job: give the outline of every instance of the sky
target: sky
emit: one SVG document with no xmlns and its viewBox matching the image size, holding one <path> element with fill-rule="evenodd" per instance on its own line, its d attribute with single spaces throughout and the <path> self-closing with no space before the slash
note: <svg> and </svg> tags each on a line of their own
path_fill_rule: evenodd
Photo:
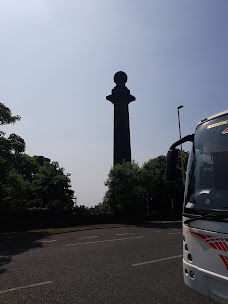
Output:
<svg viewBox="0 0 228 304">
<path fill-rule="evenodd" d="M 8 134 L 15 133 L 21 136 L 26 142 L 26 153 L 30 155 L 42 155 L 58 162 L 71 176 L 71 184 L 77 198 L 77 205 L 93 206 L 101 202 L 107 189 L 104 185 L 113 162 L 113 105 L 106 99 L 115 85 L 112 78 L 116 72 L 121 70 L 127 73 L 128 77 L 127 87 L 137 99 L 129 105 L 132 157 L 140 166 L 145 162 L 160 155 L 166 155 L 170 145 L 179 138 L 177 111 L 179 104 L 184 106 L 180 111 L 181 131 L 183 136 L 193 133 L 198 122 L 202 119 L 218 112 L 228 109 L 228 0 L 58 0 L 0 0 L 0 101 L 10 108 L 13 114 L 21 116 L 21 121 L 12 126 L 6 126 L 1 129 Z"/>
</svg>

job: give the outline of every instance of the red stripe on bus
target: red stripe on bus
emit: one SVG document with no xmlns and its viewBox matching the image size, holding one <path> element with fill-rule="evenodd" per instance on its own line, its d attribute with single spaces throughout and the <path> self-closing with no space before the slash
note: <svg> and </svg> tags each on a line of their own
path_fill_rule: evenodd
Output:
<svg viewBox="0 0 228 304">
<path fill-rule="evenodd" d="M 226 267 L 228 270 L 228 261 L 227 257 L 220 255 L 220 256 Z"/>
</svg>

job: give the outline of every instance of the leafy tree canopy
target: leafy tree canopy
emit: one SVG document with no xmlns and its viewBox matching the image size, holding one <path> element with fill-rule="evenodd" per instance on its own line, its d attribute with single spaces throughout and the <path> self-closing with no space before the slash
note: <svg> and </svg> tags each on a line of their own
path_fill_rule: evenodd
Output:
<svg viewBox="0 0 228 304">
<path fill-rule="evenodd" d="M 139 166 L 134 162 L 130 163 L 128 162 L 121 165 L 117 164 L 110 170 L 107 181 L 106 180 L 105 184 L 108 188 L 104 199 L 104 203 L 107 204 L 114 213 L 114 214 L 127 216 L 128 215 L 136 215 L 140 214 L 143 210 L 142 198 L 143 196 L 143 190 L 141 180 L 141 174 Z"/>
<path fill-rule="evenodd" d="M 166 167 L 166 157 L 162 155 L 148 161 L 143 164 L 141 168 L 135 162 L 131 163 L 118 164 L 111 168 L 107 180 L 105 184 L 108 188 L 104 198 L 104 203 L 111 209 L 113 213 L 119 215 L 146 214 L 146 210 L 158 210 L 165 209 L 169 210 L 171 205 L 170 202 L 172 198 L 175 202 L 176 208 L 182 209 L 183 187 L 180 152 L 179 153 L 178 158 L 177 173 L 175 183 L 172 185 L 166 183 L 165 175 Z M 187 167 L 188 152 L 183 151 L 184 166 Z"/>
<path fill-rule="evenodd" d="M 4 104 L 0 102 L 0 125 L 13 124 L 17 121 L 18 121 L 22 118 L 21 117 L 17 115 L 15 116 L 13 116 L 9 108 L 4 105 Z"/>
<path fill-rule="evenodd" d="M 25 141 L 19 136 L 11 133 L 7 139 L 4 132 L 0 130 L 0 210 L 12 210 L 24 208 L 38 207 L 55 209 L 72 208 L 73 206 L 73 199 L 74 193 L 71 189 L 71 183 L 69 174 L 64 173 L 64 169 L 59 166 L 58 162 L 51 162 L 51 160 L 42 156 L 30 156 L 24 153 L 25 149 Z M 14 123 L 20 119 L 19 115 L 13 116 L 9 108 L 8 108 L 2 103 L 0 103 L 0 125 L 4 125 Z"/>
</svg>

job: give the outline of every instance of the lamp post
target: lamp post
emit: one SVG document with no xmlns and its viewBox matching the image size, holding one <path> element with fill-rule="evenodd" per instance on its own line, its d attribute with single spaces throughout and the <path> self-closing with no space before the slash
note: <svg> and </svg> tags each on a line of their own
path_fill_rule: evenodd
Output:
<svg viewBox="0 0 228 304">
<path fill-rule="evenodd" d="M 75 207 L 77 206 L 77 196 L 73 197 L 74 200 L 75 198 L 74 205 L 73 207 Z"/>
<path fill-rule="evenodd" d="M 180 146 L 181 157 L 181 161 L 182 173 L 183 184 L 185 184 L 185 176 L 184 169 L 183 158 L 182 143 Z M 179 132 L 180 140 L 181 138 L 181 130 L 180 121 L 180 117 L 179 110 L 185 106 L 181 105 L 177 107 L 178 113 L 178 118 Z"/>
</svg>

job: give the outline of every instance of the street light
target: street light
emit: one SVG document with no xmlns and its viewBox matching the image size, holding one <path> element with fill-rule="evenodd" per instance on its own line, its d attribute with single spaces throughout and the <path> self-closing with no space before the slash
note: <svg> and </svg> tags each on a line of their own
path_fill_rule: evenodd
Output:
<svg viewBox="0 0 228 304">
<path fill-rule="evenodd" d="M 183 184 L 185 184 L 185 176 L 184 169 L 183 158 L 182 143 L 180 146 L 181 157 L 181 161 L 182 173 Z M 185 106 L 181 105 L 177 107 L 178 113 L 178 118 L 179 132 L 180 140 L 181 138 L 181 130 L 180 121 L 180 117 L 179 110 Z"/>
<path fill-rule="evenodd" d="M 73 197 L 74 200 L 75 198 L 74 205 L 73 207 L 75 207 L 77 206 L 77 196 Z"/>
</svg>

